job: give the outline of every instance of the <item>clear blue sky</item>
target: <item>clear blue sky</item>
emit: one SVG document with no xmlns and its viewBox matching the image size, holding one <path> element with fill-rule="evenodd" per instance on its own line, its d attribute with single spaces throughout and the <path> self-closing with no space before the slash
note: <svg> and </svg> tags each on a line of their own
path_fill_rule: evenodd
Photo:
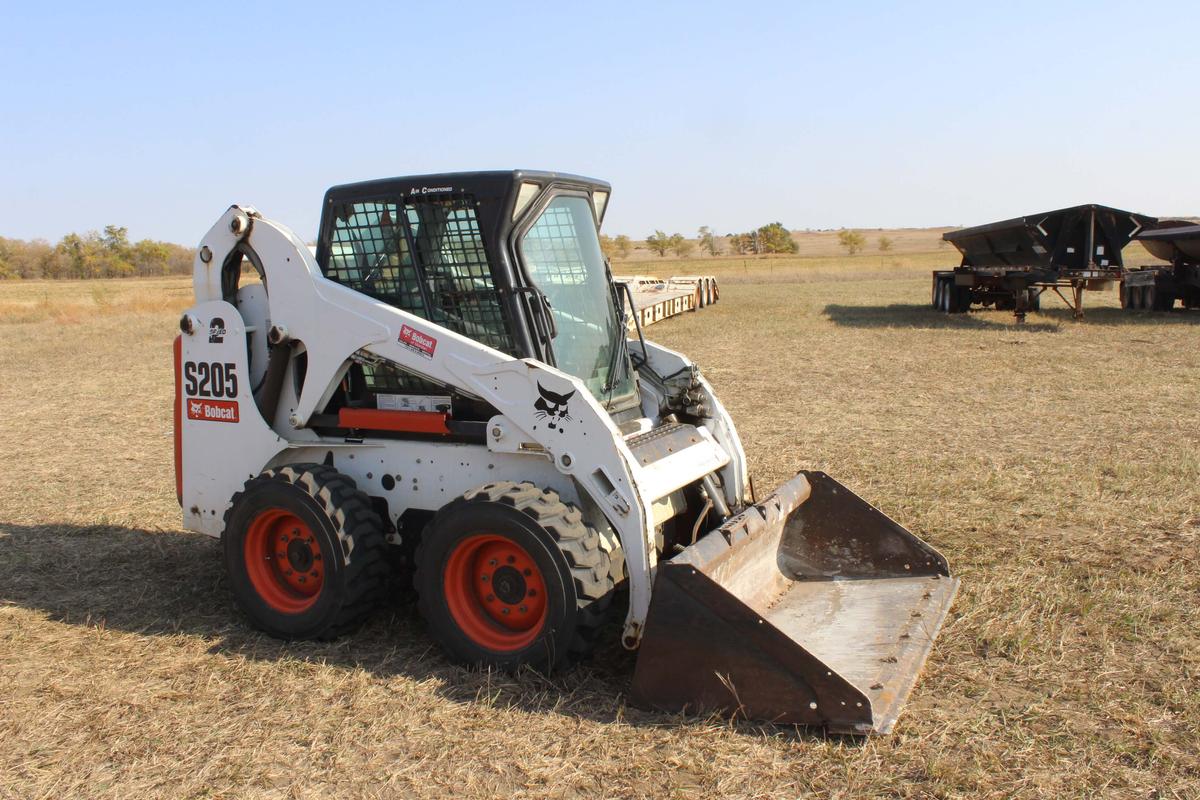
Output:
<svg viewBox="0 0 1200 800">
<path fill-rule="evenodd" d="M 577 172 L 608 179 L 615 185 L 606 231 L 642 237 L 656 228 L 691 234 L 702 224 L 726 234 L 778 219 L 791 228 L 969 225 L 1070 204 L 1099 202 L 1151 214 L 1200 214 L 1200 167 L 1197 162 L 1200 7 L 1197 3 L 703 3 L 193 3 L 15 3 L 0 0 L 0 236 L 47 239 L 116 222 L 133 235 L 194 244 L 229 203 L 251 204 L 310 239 L 315 234 L 322 191 L 331 184 L 383 176 L 464 169 L 526 167 Z"/>
</svg>

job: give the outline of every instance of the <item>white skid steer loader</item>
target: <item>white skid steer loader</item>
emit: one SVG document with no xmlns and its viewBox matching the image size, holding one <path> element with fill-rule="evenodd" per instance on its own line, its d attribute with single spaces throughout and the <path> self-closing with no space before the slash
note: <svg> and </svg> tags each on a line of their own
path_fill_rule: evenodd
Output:
<svg viewBox="0 0 1200 800">
<path fill-rule="evenodd" d="M 717 711 L 850 733 L 888 732 L 916 679 L 958 587 L 940 554 L 823 473 L 802 472 L 760 501 L 754 497 L 735 425 L 697 368 L 683 356 L 626 332 L 626 299 L 613 282 L 597 238 L 611 189 L 605 182 L 565 174 L 519 171 L 430 175 L 343 185 L 327 191 L 315 255 L 291 231 L 248 207 L 232 206 L 203 238 L 195 263 L 195 304 L 183 315 L 175 350 L 177 487 L 186 528 L 220 537 L 234 597 L 254 626 L 288 639 L 331 638 L 359 623 L 381 596 L 390 568 L 410 573 L 429 632 L 455 661 L 508 668 L 525 664 L 552 670 L 587 652 L 619 586 L 627 586 L 623 644 L 639 649 L 632 694 L 642 704 L 665 710 Z"/>
</svg>

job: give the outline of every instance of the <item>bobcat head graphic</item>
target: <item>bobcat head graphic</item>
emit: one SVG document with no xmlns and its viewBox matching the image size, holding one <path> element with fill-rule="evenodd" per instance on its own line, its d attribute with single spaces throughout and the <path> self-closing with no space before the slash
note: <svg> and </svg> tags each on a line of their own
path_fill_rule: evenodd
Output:
<svg viewBox="0 0 1200 800">
<path fill-rule="evenodd" d="M 546 419 L 548 428 L 562 432 L 560 425 L 563 421 L 571 419 L 568 403 L 571 397 L 575 394 L 574 390 L 566 394 L 555 393 L 544 388 L 539 381 L 538 388 L 540 396 L 535 402 L 534 407 L 536 412 L 535 416 L 539 419 Z"/>
</svg>

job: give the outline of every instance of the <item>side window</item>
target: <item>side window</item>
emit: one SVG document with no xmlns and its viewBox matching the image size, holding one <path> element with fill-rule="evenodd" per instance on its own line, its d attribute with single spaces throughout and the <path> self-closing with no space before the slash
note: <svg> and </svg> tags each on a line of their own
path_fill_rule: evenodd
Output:
<svg viewBox="0 0 1200 800">
<path fill-rule="evenodd" d="M 388 197 L 335 204 L 324 273 L 327 278 L 509 354 L 515 354 L 515 343 L 491 275 L 491 270 L 471 195 L 431 198 L 413 198 L 404 206 Z M 439 393 L 445 390 L 422 379 L 388 366 L 363 367 L 368 390 L 375 392 Z"/>
<path fill-rule="evenodd" d="M 327 278 L 411 312 L 425 316 L 420 294 L 420 284 L 396 204 L 384 201 L 341 203 L 334 209 L 334 221 L 325 273 Z"/>
<path fill-rule="evenodd" d="M 446 327 L 492 347 L 511 354 L 515 348 L 505 314 L 494 285 L 486 250 L 479 227 L 473 197 L 457 196 L 445 199 L 420 199 L 405 206 L 405 214 L 428 289 L 431 308 L 428 318 Z"/>
</svg>

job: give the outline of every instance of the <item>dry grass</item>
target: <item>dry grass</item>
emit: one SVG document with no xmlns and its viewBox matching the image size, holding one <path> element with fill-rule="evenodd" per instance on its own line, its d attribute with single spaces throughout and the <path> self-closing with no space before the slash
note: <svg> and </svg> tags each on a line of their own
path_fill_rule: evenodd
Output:
<svg viewBox="0 0 1200 800">
<path fill-rule="evenodd" d="M 87 313 L 64 325 L 52 315 L 0 322 L 0 512 L 0 797 L 637 796 L 697 797 L 1200 797 L 1200 641 L 1195 620 L 1200 600 L 1200 464 L 1196 404 L 1200 379 L 1194 315 L 1126 316 L 1111 298 L 1090 295 L 1087 322 L 1052 309 L 1019 330 L 999 311 L 949 318 L 928 312 L 928 278 L 922 265 L 863 272 L 830 262 L 729 280 L 719 305 L 651 328 L 652 337 L 694 355 L 740 423 L 760 490 L 804 467 L 826 468 L 942 550 L 965 583 L 896 735 L 863 743 L 782 729 L 673 718 L 625 707 L 631 662 L 616 649 L 559 678 L 501 677 L 449 667 L 428 645 L 410 608 L 389 608 L 357 636 L 330 644 L 284 645 L 248 631 L 230 606 L 214 541 L 180 531 L 171 471 L 169 346 L 187 282 L 123 283 L 112 307 L 141 296 L 162 298 L 163 308 L 128 305 L 128 313 Z M 48 303 L 96 304 L 89 284 L 51 284 Z M 0 304 L 28 303 L 28 286 L 4 284 Z"/>
</svg>

